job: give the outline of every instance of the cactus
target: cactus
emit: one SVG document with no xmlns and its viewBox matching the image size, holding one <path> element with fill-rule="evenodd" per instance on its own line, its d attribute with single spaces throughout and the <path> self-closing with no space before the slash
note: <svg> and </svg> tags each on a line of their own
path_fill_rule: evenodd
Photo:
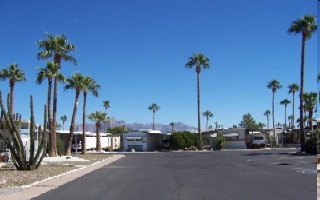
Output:
<svg viewBox="0 0 320 200">
<path fill-rule="evenodd" d="M 39 140 L 37 152 L 35 149 L 35 129 L 36 127 L 34 118 L 33 105 L 33 99 L 30 95 L 30 111 L 31 109 L 29 136 L 30 142 L 29 155 L 28 159 L 26 155 L 26 150 L 22 141 L 20 133 L 21 125 L 21 115 L 10 115 L 10 107 L 8 106 L 8 113 L 5 109 L 2 99 L 2 94 L 0 90 L 0 104 L 1 108 L 0 129 L 0 135 L 9 149 L 10 151 L 12 160 L 17 170 L 30 170 L 37 169 L 40 165 L 46 153 L 47 138 L 46 137 L 46 128 L 42 129 L 41 125 L 38 128 L 38 142 Z M 46 104 L 44 107 L 44 123 L 43 127 L 46 127 L 47 121 Z M 7 101 L 7 106 L 10 105 L 10 99 L 8 94 Z"/>
</svg>

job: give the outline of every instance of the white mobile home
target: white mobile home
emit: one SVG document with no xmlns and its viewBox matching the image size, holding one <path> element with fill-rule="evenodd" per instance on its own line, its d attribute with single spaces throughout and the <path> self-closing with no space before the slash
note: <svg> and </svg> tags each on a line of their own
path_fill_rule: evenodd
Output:
<svg viewBox="0 0 320 200">
<path fill-rule="evenodd" d="M 162 133 L 157 130 L 141 129 L 139 130 L 126 133 L 123 134 L 123 143 L 124 151 L 150 151 L 161 150 L 162 140 Z"/>
<path fill-rule="evenodd" d="M 228 149 L 246 149 L 245 134 L 245 129 L 239 128 L 232 128 L 228 129 L 215 129 L 207 130 L 202 132 L 204 138 L 207 138 L 206 148 L 211 148 L 215 149 L 216 148 L 216 144 L 217 136 L 220 135 L 224 136 L 226 140 L 225 147 L 223 148 Z"/>
<path fill-rule="evenodd" d="M 112 136 L 111 133 L 100 133 L 100 137 L 101 145 L 102 149 L 108 149 L 108 148 L 113 150 L 121 148 L 120 147 L 120 137 L 118 136 Z M 96 133 L 86 132 L 86 149 L 88 150 L 92 150 L 96 148 Z M 74 132 L 74 133 L 72 145 L 72 149 L 75 151 L 81 150 L 81 142 L 83 137 L 83 133 L 79 131 Z M 64 143 L 65 144 L 67 143 L 69 135 L 69 130 L 57 130 L 57 137 L 61 139 Z"/>
</svg>

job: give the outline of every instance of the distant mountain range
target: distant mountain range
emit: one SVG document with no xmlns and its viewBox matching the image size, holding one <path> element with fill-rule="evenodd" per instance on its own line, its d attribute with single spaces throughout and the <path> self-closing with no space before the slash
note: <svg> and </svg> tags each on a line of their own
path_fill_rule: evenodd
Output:
<svg viewBox="0 0 320 200">
<path fill-rule="evenodd" d="M 135 130 L 140 129 L 152 129 L 152 123 L 146 124 L 137 123 L 129 124 L 122 120 L 119 121 L 111 117 L 110 121 L 105 124 L 103 123 L 101 127 L 101 131 L 104 132 L 109 128 L 113 128 L 125 125 L 127 129 Z M 196 132 L 197 128 L 192 126 L 187 125 L 181 122 L 176 122 L 173 128 L 176 131 L 182 131 L 187 130 L 192 132 Z M 155 124 L 155 130 L 159 130 L 163 133 L 171 132 L 172 130 L 172 126 L 168 125 L 159 124 Z M 86 126 L 86 131 L 95 132 L 96 130 L 95 124 L 91 124 L 87 123 Z M 75 129 L 75 131 L 82 131 L 82 124 L 76 124 Z"/>
</svg>

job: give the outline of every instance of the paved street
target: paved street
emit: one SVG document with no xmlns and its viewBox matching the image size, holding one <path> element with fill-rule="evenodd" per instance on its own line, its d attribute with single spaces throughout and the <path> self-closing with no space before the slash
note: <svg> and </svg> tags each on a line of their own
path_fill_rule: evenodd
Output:
<svg viewBox="0 0 320 200">
<path fill-rule="evenodd" d="M 207 199 L 226 200 L 313 200 L 317 198 L 316 177 L 316 161 L 315 156 L 298 156 L 290 154 L 294 150 L 259 150 L 257 151 L 185 152 L 143 153 L 129 153 L 123 158 L 75 180 L 48 192 L 36 198 L 45 200 L 54 199 L 112 199 L 125 200 L 129 199 L 144 200 L 194 200 L 199 199 L 203 200 Z"/>
</svg>

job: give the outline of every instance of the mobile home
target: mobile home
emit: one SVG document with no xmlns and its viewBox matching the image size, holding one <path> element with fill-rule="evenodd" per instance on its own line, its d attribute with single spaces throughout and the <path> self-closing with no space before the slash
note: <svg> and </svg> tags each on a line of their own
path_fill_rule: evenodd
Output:
<svg viewBox="0 0 320 200">
<path fill-rule="evenodd" d="M 158 130 L 141 129 L 139 130 L 126 133 L 123 134 L 123 143 L 124 151 L 150 151 L 161 150 L 162 146 L 162 133 Z"/>
</svg>

